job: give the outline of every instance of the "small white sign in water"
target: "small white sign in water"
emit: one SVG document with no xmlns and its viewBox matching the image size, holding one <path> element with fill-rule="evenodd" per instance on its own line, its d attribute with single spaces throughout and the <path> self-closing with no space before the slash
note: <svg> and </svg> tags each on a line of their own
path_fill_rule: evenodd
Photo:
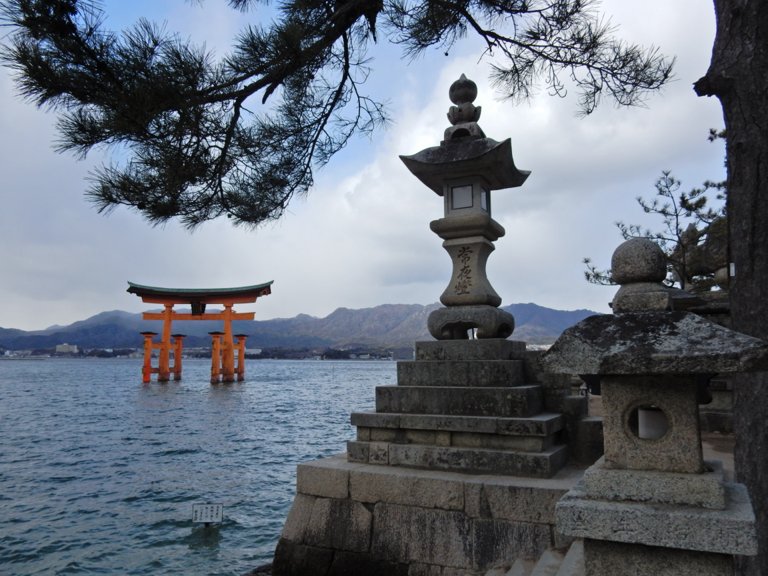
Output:
<svg viewBox="0 0 768 576">
<path fill-rule="evenodd" d="M 193 504 L 193 522 L 200 523 L 222 523 L 223 519 L 223 504 Z"/>
</svg>

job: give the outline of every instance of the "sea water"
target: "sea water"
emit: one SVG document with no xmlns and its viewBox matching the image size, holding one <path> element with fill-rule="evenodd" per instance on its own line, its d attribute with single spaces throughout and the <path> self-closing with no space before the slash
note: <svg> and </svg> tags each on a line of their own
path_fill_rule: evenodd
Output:
<svg viewBox="0 0 768 576">
<path fill-rule="evenodd" d="M 102 359 L 0 360 L 0 575 L 61 574 L 141 575 L 145 574 L 240 575 L 270 561 L 295 492 L 296 464 L 345 451 L 345 442 L 355 436 L 349 420 L 350 412 L 373 410 L 375 386 L 396 383 L 396 363 L 385 361 L 247 361 L 245 383 L 209 384 L 209 360 L 185 360 L 183 379 L 179 382 L 141 384 L 141 360 Z M 191 522 L 194 503 L 223 504 L 224 522 L 209 527 Z"/>
</svg>

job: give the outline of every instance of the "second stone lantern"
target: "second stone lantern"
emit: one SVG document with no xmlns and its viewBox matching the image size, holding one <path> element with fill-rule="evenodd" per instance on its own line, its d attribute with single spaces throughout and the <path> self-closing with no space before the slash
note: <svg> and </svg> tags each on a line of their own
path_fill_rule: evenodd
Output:
<svg viewBox="0 0 768 576">
<path fill-rule="evenodd" d="M 477 85 L 463 75 L 450 86 L 449 96 L 454 105 L 449 109 L 448 118 L 451 124 L 439 146 L 428 148 L 410 156 L 400 156 L 407 168 L 427 186 L 444 198 L 444 217 L 430 223 L 430 229 L 444 240 L 443 245 L 451 258 L 453 266 L 452 277 L 440 300 L 445 307 L 431 313 L 428 322 L 430 334 L 438 340 L 467 339 L 469 330 L 476 330 L 477 338 L 508 338 L 514 330 L 514 319 L 511 314 L 499 309 L 502 300 L 488 281 L 485 264 L 494 247 L 493 242 L 505 234 L 505 229 L 491 217 L 491 191 L 521 186 L 531 172 L 516 169 L 513 159 L 510 139 L 499 142 L 485 136 L 478 124 L 481 108 L 472 104 L 477 96 Z"/>
</svg>

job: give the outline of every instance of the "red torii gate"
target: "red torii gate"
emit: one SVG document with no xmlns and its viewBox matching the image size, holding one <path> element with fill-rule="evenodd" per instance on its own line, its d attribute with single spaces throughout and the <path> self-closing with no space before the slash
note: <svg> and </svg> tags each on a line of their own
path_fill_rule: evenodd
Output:
<svg viewBox="0 0 768 576">
<path fill-rule="evenodd" d="M 234 304 L 255 302 L 258 297 L 271 294 L 272 281 L 263 284 L 234 288 L 190 289 L 165 288 L 140 285 L 129 281 L 128 292 L 141 297 L 143 302 L 164 305 L 163 312 L 143 312 L 143 320 L 163 320 L 163 331 L 159 342 L 152 342 L 156 332 L 142 332 L 144 339 L 144 361 L 142 373 L 144 383 L 150 382 L 152 373 L 156 373 L 159 382 L 167 382 L 173 373 L 174 380 L 180 379 L 182 370 L 182 351 L 184 334 L 171 334 L 173 320 L 223 320 L 224 332 L 211 332 L 212 344 L 211 383 L 240 381 L 244 380 L 245 368 L 244 358 L 246 335 L 232 335 L 232 320 L 254 320 L 255 312 L 238 313 L 233 310 Z M 175 304 L 190 304 L 191 313 L 180 313 L 173 310 Z M 219 312 L 204 313 L 208 304 L 222 304 L 225 308 Z M 151 358 L 153 349 L 158 349 L 159 362 L 157 367 L 152 367 Z M 173 351 L 173 365 L 169 362 Z M 238 353 L 235 361 L 235 349 Z"/>
</svg>

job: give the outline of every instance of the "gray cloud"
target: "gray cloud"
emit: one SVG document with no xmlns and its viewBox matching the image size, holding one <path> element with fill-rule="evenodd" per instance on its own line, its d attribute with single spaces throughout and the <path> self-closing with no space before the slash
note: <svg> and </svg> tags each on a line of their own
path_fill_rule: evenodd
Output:
<svg viewBox="0 0 768 576">
<path fill-rule="evenodd" d="M 672 169 L 689 187 L 722 175 L 722 147 L 705 142 L 708 129 L 723 124 L 717 101 L 696 99 L 689 84 L 705 72 L 714 32 L 712 9 L 692 0 L 659 3 L 660 18 L 647 18 L 653 8 L 614 0 L 603 5 L 628 37 L 644 44 L 652 43 L 678 56 L 677 81 L 648 101 L 646 109 L 618 110 L 607 104 L 587 119 L 576 118 L 574 99 L 559 100 L 543 94 L 518 108 L 497 99 L 485 80 L 488 70 L 469 46 L 447 58 L 435 54 L 411 65 L 384 61 L 375 63 L 376 86 L 391 103 L 393 125 L 370 140 L 360 139 L 317 175 L 317 185 L 307 198 L 295 200 L 283 221 L 252 231 L 232 228 L 226 219 L 210 222 L 191 234 L 174 223 L 152 229 L 136 214 L 120 208 L 108 217 L 100 215 L 83 199 L 88 169 L 99 157 L 82 162 L 52 152 L 54 118 L 17 99 L 6 70 L 0 72 L 0 155 L 3 175 L 0 238 L 2 254 L 0 326 L 30 329 L 71 322 L 106 309 L 144 310 L 146 306 L 125 291 L 127 280 L 165 286 L 236 286 L 275 280 L 273 294 L 256 303 L 257 318 L 292 316 L 301 312 L 322 316 L 341 306 L 360 307 L 386 303 L 429 303 L 437 301 L 450 276 L 450 264 L 439 239 L 429 231 L 428 222 L 442 215 L 442 199 L 419 183 L 397 158 L 440 142 L 446 123 L 448 85 L 463 72 L 478 82 L 483 113 L 480 123 L 488 135 L 498 140 L 511 136 L 517 166 L 533 171 L 524 187 L 494 192 L 494 216 L 508 231 L 488 261 L 489 278 L 506 303 L 531 301 L 561 309 L 588 308 L 605 311 L 613 290 L 586 284 L 580 258 L 591 255 L 598 265 L 607 265 L 620 237 L 612 222 L 618 219 L 649 223 L 634 203 L 636 195 L 652 196 L 654 181 L 663 169 Z M 223 18 L 214 27 L 213 45 L 222 46 L 241 22 Z M 209 21 L 198 15 L 196 23 L 170 19 L 190 34 Z"/>
</svg>

